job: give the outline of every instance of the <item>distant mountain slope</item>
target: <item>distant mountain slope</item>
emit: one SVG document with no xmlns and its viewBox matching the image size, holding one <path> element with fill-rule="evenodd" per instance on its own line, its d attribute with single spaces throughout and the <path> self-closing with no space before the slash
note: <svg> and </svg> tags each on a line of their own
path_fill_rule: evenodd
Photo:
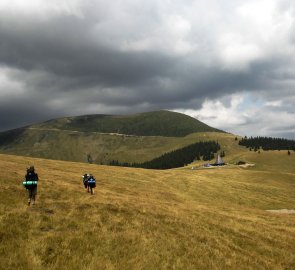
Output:
<svg viewBox="0 0 295 270">
<path fill-rule="evenodd" d="M 211 127 L 189 116 L 180 113 L 168 111 L 156 111 L 154 112 L 149 112 L 131 115 L 89 115 L 72 117 L 68 117 L 56 119 L 32 126 L 34 128 L 58 129 L 67 130 L 89 132 L 112 133 L 116 133 L 129 135 L 148 136 L 182 137 L 192 133 L 201 132 L 223 132 Z"/>
<path fill-rule="evenodd" d="M 213 132 L 217 129 L 212 128 L 193 118 L 179 113 L 164 111 L 159 111 L 126 116 L 89 115 L 85 116 L 69 117 L 52 120 L 22 128 L 6 131 L 0 133 L 0 152 L 3 153 L 70 161 L 89 162 L 99 164 L 108 164 L 113 160 L 131 163 L 137 162 L 142 163 L 153 159 L 173 150 L 178 149 L 199 141 L 218 140 L 221 144 L 223 150 L 226 150 L 227 145 L 235 144 L 234 148 L 240 148 L 234 140 L 233 135 L 221 131 Z M 231 143 L 221 143 L 225 140 Z M 208 132 L 200 132 L 205 129 Z"/>
</svg>

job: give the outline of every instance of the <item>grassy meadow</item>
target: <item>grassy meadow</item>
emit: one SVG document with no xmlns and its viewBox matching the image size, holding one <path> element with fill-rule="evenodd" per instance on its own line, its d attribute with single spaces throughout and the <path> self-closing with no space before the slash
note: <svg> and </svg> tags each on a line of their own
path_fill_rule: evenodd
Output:
<svg viewBox="0 0 295 270">
<path fill-rule="evenodd" d="M 256 164 L 252 168 L 229 166 L 221 168 L 192 170 L 191 167 L 162 171 L 94 165 L 84 163 L 49 160 L 0 154 L 0 269 L 54 269 L 58 270 L 69 269 L 213 269 L 295 269 L 295 214 L 276 214 L 265 211 L 271 209 L 295 209 L 295 152 L 288 156 L 283 152 L 272 151 L 259 153 L 232 151 L 232 155 L 227 158 L 232 161 L 242 159 Z M 27 206 L 27 194 L 21 183 L 27 166 L 34 164 L 40 179 L 36 206 Z M 86 172 L 92 172 L 97 180 L 97 187 L 94 195 L 88 194 L 83 187 L 81 176 Z"/>
</svg>

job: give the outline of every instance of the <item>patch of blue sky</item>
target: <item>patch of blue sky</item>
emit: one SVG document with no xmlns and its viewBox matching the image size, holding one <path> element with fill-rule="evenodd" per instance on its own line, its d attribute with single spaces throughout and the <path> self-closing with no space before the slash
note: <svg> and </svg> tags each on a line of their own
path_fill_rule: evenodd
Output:
<svg viewBox="0 0 295 270">
<path fill-rule="evenodd" d="M 260 108 L 264 106 L 265 106 L 266 100 L 265 100 L 262 98 L 252 94 L 248 92 L 244 93 L 243 92 L 243 96 L 241 101 L 238 106 L 237 106 L 240 111 L 246 111 L 251 108 Z"/>
</svg>

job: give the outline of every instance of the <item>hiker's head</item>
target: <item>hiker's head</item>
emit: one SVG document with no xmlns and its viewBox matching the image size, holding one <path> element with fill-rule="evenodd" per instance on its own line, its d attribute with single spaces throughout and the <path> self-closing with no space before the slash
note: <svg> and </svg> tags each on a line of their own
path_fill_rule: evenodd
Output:
<svg viewBox="0 0 295 270">
<path fill-rule="evenodd" d="M 30 172 L 34 172 L 34 166 L 30 166 L 29 169 Z"/>
</svg>

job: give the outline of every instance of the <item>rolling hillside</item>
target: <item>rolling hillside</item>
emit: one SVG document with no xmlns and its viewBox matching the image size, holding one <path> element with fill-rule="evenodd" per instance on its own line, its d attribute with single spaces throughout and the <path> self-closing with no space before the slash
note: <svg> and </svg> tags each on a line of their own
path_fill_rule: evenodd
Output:
<svg viewBox="0 0 295 270">
<path fill-rule="evenodd" d="M 217 130 L 206 125 L 188 116 L 177 113 L 165 111 L 160 111 L 127 116 L 110 116 L 100 115 L 62 118 L 22 128 L 0 133 L 0 152 L 3 153 L 30 156 L 60 160 L 86 162 L 90 159 L 97 164 L 109 164 L 110 161 L 115 160 L 122 162 L 142 162 L 150 160 L 159 156 L 166 152 L 177 149 L 196 142 L 210 140 L 228 141 L 228 138 L 233 141 L 228 145 L 235 145 L 235 149 L 244 149 L 234 143 L 234 136 Z M 228 147 L 226 143 L 223 147 Z"/>
<path fill-rule="evenodd" d="M 93 163 L 100 164 L 107 164 L 112 160 L 118 160 L 122 162 L 142 162 L 150 160 L 172 150 L 180 148 L 199 141 L 218 140 L 222 147 L 222 149 L 226 151 L 227 157 L 235 153 L 246 151 L 246 148 L 241 146 L 234 140 L 235 136 L 230 134 L 213 132 L 207 133 L 194 133 L 182 138 L 176 137 L 152 137 L 116 135 L 82 132 L 79 133 L 70 131 L 58 130 L 37 130 L 28 128 L 15 138 L 7 140 L 0 147 L 0 152 L 3 153 L 46 158 L 60 160 L 87 162 L 88 154 L 92 157 Z"/>
<path fill-rule="evenodd" d="M 292 270 L 295 265 L 295 214 L 277 214 L 265 211 L 276 209 L 294 209 L 295 201 L 295 153 L 289 156 L 282 152 L 274 151 L 260 153 L 249 152 L 235 153 L 235 158 L 242 158 L 249 162 L 255 162 L 255 166 L 247 169 L 231 166 L 224 168 L 192 170 L 188 168 L 161 171 L 105 166 L 81 163 L 39 159 L 29 157 L 13 156 L 0 154 L 0 269 L 21 269 L 25 270 L 46 269 L 58 270 L 69 269 L 189 269 L 258 269 Z M 35 206 L 27 207 L 26 191 L 20 183 L 29 164 L 34 164 L 40 178 L 37 202 Z M 95 195 L 89 195 L 82 186 L 81 175 L 86 172 L 92 172 L 97 177 L 97 187 Z"/>
<path fill-rule="evenodd" d="M 35 128 L 56 129 L 63 130 L 67 130 L 85 132 L 114 133 L 129 135 L 146 136 L 182 137 L 197 132 L 222 132 L 219 130 L 211 127 L 189 116 L 180 113 L 168 111 L 156 111 L 154 112 L 149 112 L 131 115 L 88 115 L 72 117 L 68 117 L 52 120 L 39 124 L 30 127 Z"/>
</svg>

